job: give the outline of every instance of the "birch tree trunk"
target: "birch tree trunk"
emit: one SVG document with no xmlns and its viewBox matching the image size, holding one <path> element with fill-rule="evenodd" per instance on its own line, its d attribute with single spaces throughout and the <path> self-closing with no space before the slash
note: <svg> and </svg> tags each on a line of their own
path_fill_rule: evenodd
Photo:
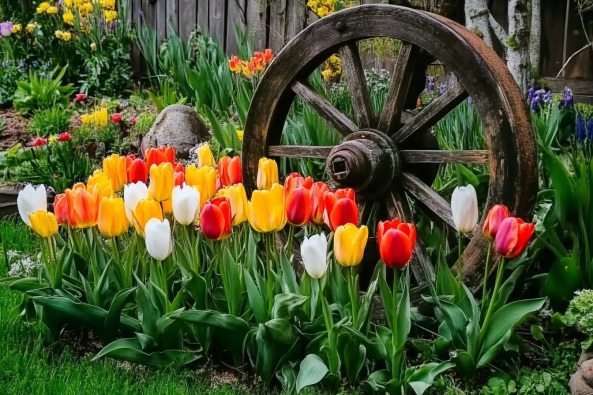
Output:
<svg viewBox="0 0 593 395">
<path fill-rule="evenodd" d="M 464 9 L 466 22 L 466 27 L 482 37 L 486 44 L 492 47 L 493 45 L 493 41 L 490 26 L 490 13 L 488 7 L 488 0 L 466 0 Z"/>
<path fill-rule="evenodd" d="M 539 75 L 540 61 L 541 35 L 541 0 L 531 0 L 531 19 L 530 28 L 529 51 L 529 65 L 531 70 L 536 70 Z"/>
<path fill-rule="evenodd" d="M 527 90 L 528 80 L 528 61 L 529 41 L 530 37 L 528 4 L 526 0 L 509 0 L 508 17 L 509 15 L 509 26 L 507 48 L 507 66 L 519 86 L 524 93 Z"/>
</svg>

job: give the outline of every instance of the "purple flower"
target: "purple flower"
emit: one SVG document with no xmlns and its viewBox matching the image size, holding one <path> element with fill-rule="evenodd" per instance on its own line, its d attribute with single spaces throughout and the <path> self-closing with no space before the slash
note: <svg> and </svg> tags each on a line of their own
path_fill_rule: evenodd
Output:
<svg viewBox="0 0 593 395">
<path fill-rule="evenodd" d="M 26 69 L 27 66 L 25 61 L 26 60 L 23 59 L 19 60 L 19 66 L 24 69 Z"/>
<path fill-rule="evenodd" d="M 532 93 L 530 88 L 529 96 L 531 96 L 530 102 L 530 106 L 533 112 L 539 113 L 541 107 L 545 104 L 551 103 L 552 99 L 552 95 L 551 91 L 547 91 L 544 89 L 534 90 Z"/>
<path fill-rule="evenodd" d="M 40 75 L 43 79 L 44 78 L 46 74 L 44 73 L 46 72 L 41 72 Z"/>
<path fill-rule="evenodd" d="M 593 119 L 589 119 L 586 123 L 586 127 L 587 137 L 589 141 L 593 141 Z"/>
<path fill-rule="evenodd" d="M 3 62 L 2 65 L 5 69 L 6 68 L 10 66 L 10 60 L 7 60 Z"/>
<path fill-rule="evenodd" d="M 439 87 L 439 90 L 441 95 L 445 93 L 447 90 L 447 84 L 445 83 L 441 83 Z"/>
<path fill-rule="evenodd" d="M 32 62 L 32 66 L 35 68 L 39 67 L 39 62 L 35 60 L 33 61 Z"/>
<path fill-rule="evenodd" d="M 573 107 L 574 106 L 574 102 L 572 90 L 568 87 L 565 87 L 564 89 L 562 98 L 559 103 L 559 108 L 564 108 L 569 109 Z"/>
<path fill-rule="evenodd" d="M 12 22 L 3 22 L 5 23 L 0 23 L 0 35 L 4 37 L 7 37 L 11 35 L 12 34 L 13 24 Z"/>
<path fill-rule="evenodd" d="M 551 91 L 547 91 L 542 94 L 542 99 L 544 103 L 550 103 L 552 99 L 552 95 Z"/>
<path fill-rule="evenodd" d="M 122 104 L 125 108 L 126 107 L 129 105 L 129 101 L 127 100 L 123 100 Z"/>
<path fill-rule="evenodd" d="M 535 87 L 533 86 L 529 88 L 528 99 L 530 102 L 535 97 L 536 91 Z"/>
<path fill-rule="evenodd" d="M 586 137 L 586 127 L 584 119 L 582 115 L 583 114 L 577 114 L 577 117 L 575 129 L 575 137 L 578 142 L 582 142 Z"/>
<path fill-rule="evenodd" d="M 426 87 L 427 91 L 432 92 L 435 90 L 435 86 L 436 86 L 435 82 L 435 78 L 436 77 L 428 75 L 430 76 L 427 76 L 427 83 Z"/>
</svg>

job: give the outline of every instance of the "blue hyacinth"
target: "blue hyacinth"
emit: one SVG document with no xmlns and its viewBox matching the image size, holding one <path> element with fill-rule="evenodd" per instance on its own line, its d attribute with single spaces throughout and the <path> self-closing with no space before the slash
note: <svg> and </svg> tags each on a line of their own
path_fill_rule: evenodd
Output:
<svg viewBox="0 0 593 395">
<path fill-rule="evenodd" d="M 447 90 L 447 84 L 443 83 L 441 83 L 439 87 L 439 90 L 441 95 L 445 93 Z"/>
<path fill-rule="evenodd" d="M 575 138 L 578 142 L 582 142 L 587 136 L 587 132 L 584 118 L 583 118 L 582 114 L 577 114 L 576 124 L 575 129 Z"/>
</svg>

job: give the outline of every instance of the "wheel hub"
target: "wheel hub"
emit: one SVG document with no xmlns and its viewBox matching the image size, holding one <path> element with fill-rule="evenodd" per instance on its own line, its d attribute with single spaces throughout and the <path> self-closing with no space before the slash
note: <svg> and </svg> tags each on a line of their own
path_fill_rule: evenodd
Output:
<svg viewBox="0 0 593 395">
<path fill-rule="evenodd" d="M 391 139 L 382 132 L 371 129 L 365 129 L 349 135 L 342 143 L 332 149 L 328 157 L 327 166 L 327 171 L 338 187 L 345 187 L 352 188 L 364 198 L 375 198 L 387 191 L 396 177 L 400 172 L 400 160 L 397 148 Z"/>
</svg>

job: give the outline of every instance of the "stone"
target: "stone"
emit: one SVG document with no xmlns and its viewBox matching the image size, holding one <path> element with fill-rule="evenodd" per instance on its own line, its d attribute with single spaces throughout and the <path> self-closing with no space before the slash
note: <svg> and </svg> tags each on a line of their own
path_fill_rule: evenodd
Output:
<svg viewBox="0 0 593 395">
<path fill-rule="evenodd" d="M 581 364 L 581 368 L 583 380 L 591 387 L 593 387 L 593 359 L 592 361 L 591 359 L 586 361 Z"/>
<path fill-rule="evenodd" d="M 587 384 L 583 378 L 583 373 L 581 368 L 578 368 L 576 373 L 572 376 L 569 384 L 571 391 L 571 395 L 593 395 L 593 389 Z"/>
<path fill-rule="evenodd" d="M 170 146 L 175 148 L 179 159 L 187 159 L 192 148 L 196 145 L 210 140 L 211 136 L 209 131 L 202 119 L 191 107 L 183 105 L 169 105 L 160 113 L 152 127 L 143 139 L 141 145 L 141 151 L 144 157 L 149 148 L 153 147 L 166 146 Z"/>
</svg>

